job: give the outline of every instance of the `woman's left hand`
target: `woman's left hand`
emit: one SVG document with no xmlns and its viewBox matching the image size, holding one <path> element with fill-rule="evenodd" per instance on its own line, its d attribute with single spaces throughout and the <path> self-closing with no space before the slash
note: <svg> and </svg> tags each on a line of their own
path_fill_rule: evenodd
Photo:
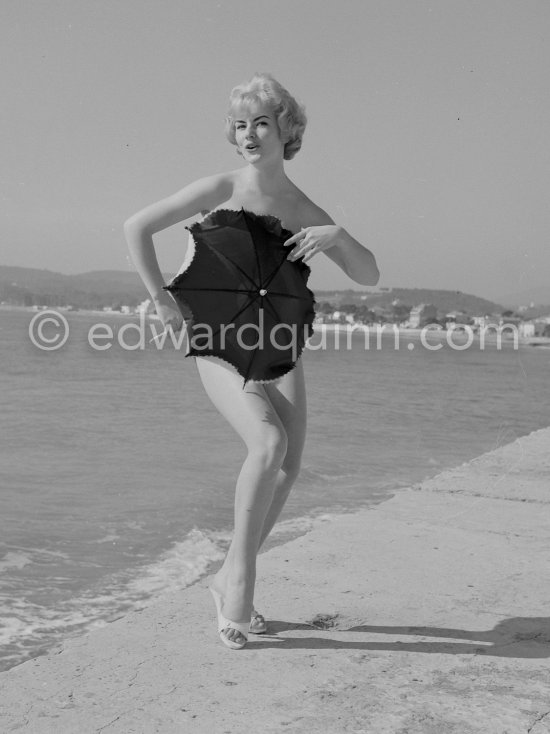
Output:
<svg viewBox="0 0 550 734">
<path fill-rule="evenodd" d="M 312 258 L 314 255 L 337 245 L 340 238 L 340 226 L 333 224 L 314 226 L 304 228 L 285 242 L 285 246 L 295 245 L 287 259 L 293 261 L 303 256 L 304 262 Z"/>
</svg>

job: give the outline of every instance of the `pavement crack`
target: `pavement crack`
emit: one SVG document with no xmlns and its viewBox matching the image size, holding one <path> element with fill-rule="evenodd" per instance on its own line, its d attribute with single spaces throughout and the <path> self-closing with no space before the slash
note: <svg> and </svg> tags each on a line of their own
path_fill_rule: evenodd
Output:
<svg viewBox="0 0 550 734">
<path fill-rule="evenodd" d="M 537 724 L 550 714 L 550 711 L 546 711 L 548 712 L 543 713 L 536 717 L 536 718 L 527 730 L 527 734 L 531 734 L 530 733 L 536 725 Z"/>
<path fill-rule="evenodd" d="M 137 677 L 140 671 L 141 666 L 143 666 L 146 662 L 150 662 L 149 661 L 148 659 L 140 661 L 139 661 L 136 666 L 135 671 L 132 676 L 132 677 L 128 679 L 127 685 L 130 686 L 133 684 Z"/>
<path fill-rule="evenodd" d="M 112 720 L 98 729 L 96 730 L 96 734 L 98 734 L 113 724 L 121 718 L 122 714 L 120 714 Z"/>
</svg>

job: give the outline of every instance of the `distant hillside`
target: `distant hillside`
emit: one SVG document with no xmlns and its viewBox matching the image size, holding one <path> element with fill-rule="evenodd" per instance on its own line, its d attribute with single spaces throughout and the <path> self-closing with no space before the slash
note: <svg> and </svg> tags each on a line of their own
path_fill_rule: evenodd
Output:
<svg viewBox="0 0 550 734">
<path fill-rule="evenodd" d="M 72 275 L 67 275 L 51 271 L 19 267 L 0 266 L 0 301 L 16 305 L 45 305 L 51 307 L 69 305 L 79 308 L 101 308 L 105 306 L 116 307 L 122 305 L 133 307 L 149 296 L 137 272 L 105 270 Z M 389 291 L 346 290 L 342 291 L 316 291 L 316 302 L 328 301 L 335 306 L 352 303 L 383 307 L 391 305 L 394 300 L 411 307 L 423 303 L 430 303 L 436 306 L 440 315 L 456 310 L 472 315 L 502 312 L 503 308 L 500 304 L 472 295 L 454 291 L 406 288 L 394 288 Z M 165 275 L 167 281 L 172 277 Z"/>
<path fill-rule="evenodd" d="M 148 293 L 137 273 L 121 271 L 95 271 L 73 275 L 67 275 L 51 271 L 19 267 L 0 266 L 0 302 L 4 301 L 16 305 L 40 305 L 55 306 L 70 305 L 80 308 L 99 308 L 106 306 L 127 305 L 133 307 L 148 297 Z"/>
<path fill-rule="evenodd" d="M 436 305 L 439 316 L 444 315 L 452 311 L 461 311 L 470 315 L 482 315 L 502 312 L 504 309 L 502 305 L 480 297 L 458 291 L 439 290 L 416 288 L 394 288 L 390 290 L 381 292 L 348 290 L 344 291 L 316 291 L 316 299 L 319 303 L 324 300 L 341 305 L 346 303 L 365 304 L 370 308 L 374 306 L 388 307 L 397 299 L 402 305 L 415 306 L 423 303 Z"/>
</svg>

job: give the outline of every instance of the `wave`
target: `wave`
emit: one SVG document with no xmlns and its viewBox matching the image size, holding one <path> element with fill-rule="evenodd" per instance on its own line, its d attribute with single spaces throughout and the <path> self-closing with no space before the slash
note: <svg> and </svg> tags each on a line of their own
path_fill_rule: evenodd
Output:
<svg viewBox="0 0 550 734">
<path fill-rule="evenodd" d="M 0 597 L 0 670 L 6 670 L 31 658 L 43 654 L 57 645 L 64 639 L 102 627 L 132 611 L 138 611 L 156 602 L 161 595 L 180 591 L 190 586 L 212 570 L 212 566 L 223 559 L 231 539 L 231 533 L 193 528 L 183 540 L 177 542 L 156 560 L 130 572 L 120 572 L 107 579 L 100 588 L 92 588 L 83 593 L 48 607 L 27 601 L 15 600 L 9 589 L 3 588 Z M 327 516 L 293 518 L 279 523 L 270 534 L 269 546 L 277 545 L 310 531 L 316 522 L 322 522 Z M 0 568 L 20 568 L 32 563 L 31 553 L 8 552 L 0 563 Z"/>
<path fill-rule="evenodd" d="M 7 552 L 6 554 L 0 562 L 0 573 L 10 569 L 21 569 L 33 562 L 30 555 L 15 551 L 17 552 Z"/>
<path fill-rule="evenodd" d="M 120 572 L 107 579 L 100 588 L 92 588 L 81 594 L 48 607 L 27 601 L 14 600 L 15 595 L 4 586 L 0 600 L 0 670 L 5 670 L 25 660 L 43 653 L 65 638 L 103 626 L 126 613 L 139 610 L 160 594 L 181 590 L 194 583 L 205 573 L 211 564 L 223 558 L 230 539 L 228 533 L 204 531 L 195 528 L 181 541 L 177 542 L 157 560 L 131 572 Z M 20 568 L 32 562 L 30 555 L 10 552 L 3 559 L 4 568 Z"/>
</svg>

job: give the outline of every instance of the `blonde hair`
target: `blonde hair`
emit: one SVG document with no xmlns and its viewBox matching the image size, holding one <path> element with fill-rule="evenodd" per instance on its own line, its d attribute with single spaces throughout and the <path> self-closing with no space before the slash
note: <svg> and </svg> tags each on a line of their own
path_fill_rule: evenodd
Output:
<svg viewBox="0 0 550 734">
<path fill-rule="evenodd" d="M 307 121 L 304 106 L 298 102 L 284 87 L 269 74 L 265 73 L 256 73 L 250 80 L 233 88 L 230 95 L 230 105 L 225 121 L 225 133 L 230 143 L 236 145 L 234 112 L 244 105 L 256 102 L 269 105 L 274 113 L 282 140 L 284 140 L 284 160 L 291 160 L 300 149 Z"/>
</svg>

